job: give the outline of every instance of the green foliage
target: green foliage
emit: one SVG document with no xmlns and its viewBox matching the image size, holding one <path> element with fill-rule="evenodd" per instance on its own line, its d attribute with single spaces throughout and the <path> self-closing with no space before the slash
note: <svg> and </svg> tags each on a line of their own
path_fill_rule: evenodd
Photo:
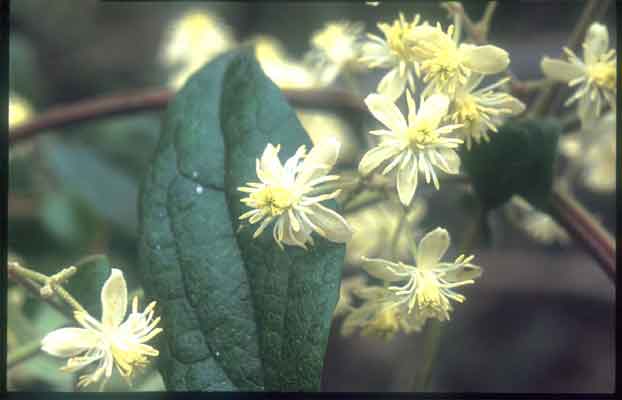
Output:
<svg viewBox="0 0 622 400">
<path fill-rule="evenodd" d="M 78 302 L 84 306 L 89 313 L 98 319 L 101 314 L 101 302 L 100 297 L 101 289 L 110 275 L 111 269 L 109 259 L 104 255 L 93 255 L 84 258 L 76 263 L 77 270 L 76 274 L 71 277 L 65 285 L 66 289 L 75 297 Z"/>
<path fill-rule="evenodd" d="M 470 151 L 463 148 L 460 154 L 464 168 L 472 180 L 473 186 L 481 201 L 485 211 L 493 209 L 503 204 L 514 194 L 521 195 L 536 207 L 546 210 L 553 180 L 553 170 L 557 152 L 557 143 L 561 128 L 558 122 L 552 119 L 526 120 L 511 121 L 500 127 L 498 132 L 492 135 L 490 141 L 474 145 Z"/>
<path fill-rule="evenodd" d="M 283 156 L 291 156 L 301 144 L 310 145 L 308 137 L 280 91 L 263 73 L 255 60 L 246 51 L 222 55 L 195 74 L 169 106 L 156 154 L 143 184 L 140 206 L 140 253 L 143 284 L 147 297 L 158 299 L 164 333 L 159 337 L 160 369 L 168 390 L 318 390 L 331 317 L 337 299 L 345 246 L 330 243 L 318 237 L 310 251 L 289 247 L 279 250 L 269 231 L 256 240 L 251 239 L 253 228 L 239 229 L 238 217 L 243 211 L 237 187 L 255 179 L 255 158 L 259 157 L 268 143 L 281 144 Z"/>
</svg>

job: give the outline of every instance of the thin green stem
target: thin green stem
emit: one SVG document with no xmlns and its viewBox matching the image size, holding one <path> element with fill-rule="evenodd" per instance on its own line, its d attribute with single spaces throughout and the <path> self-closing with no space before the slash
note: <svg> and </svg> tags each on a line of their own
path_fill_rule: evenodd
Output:
<svg viewBox="0 0 622 400">
<path fill-rule="evenodd" d="M 442 331 L 441 326 L 441 322 L 435 319 L 427 320 L 426 326 L 424 329 L 423 352 L 423 362 L 418 372 L 417 372 L 413 392 L 423 392 L 428 391 L 431 378 L 433 366 L 436 360 L 440 344 Z"/>
<path fill-rule="evenodd" d="M 41 347 L 41 340 L 37 339 L 27 343 L 19 347 L 14 350 L 8 352 L 7 357 L 7 369 L 8 369 L 36 355 L 40 351 Z"/>
</svg>

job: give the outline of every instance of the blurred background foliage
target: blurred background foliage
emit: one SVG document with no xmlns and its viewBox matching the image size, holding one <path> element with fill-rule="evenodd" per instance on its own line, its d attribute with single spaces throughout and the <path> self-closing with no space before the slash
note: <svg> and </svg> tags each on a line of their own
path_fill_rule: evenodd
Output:
<svg viewBox="0 0 622 400">
<path fill-rule="evenodd" d="M 615 361 L 615 289 L 587 255 L 567 241 L 544 243 L 535 241 L 500 211 L 489 217 L 490 240 L 478 242 L 473 252 L 485 272 L 478 284 L 463 290 L 470 300 L 458 307 L 451 322 L 446 323 L 438 360 L 432 379 L 432 391 L 609 392 L 614 391 Z M 434 2 L 388 2 L 372 8 L 356 2 L 331 3 L 327 2 L 208 2 L 128 3 L 56 0 L 51 8 L 44 0 L 22 0 L 11 2 L 10 77 L 12 124 L 27 119 L 56 105 L 103 95 L 165 85 L 173 79 L 170 67 L 162 61 L 172 24 L 188 12 L 208 13 L 229 27 L 227 38 L 240 44 L 266 34 L 278 40 L 277 48 L 294 64 L 308 51 L 310 36 L 327 22 L 344 19 L 363 22 L 367 32 L 376 32 L 376 22 L 392 20 L 401 12 L 448 24 L 447 13 Z M 160 112 L 147 112 L 137 115 L 108 118 L 45 133 L 10 148 L 8 245 L 10 256 L 43 273 L 51 274 L 89 254 L 103 253 L 125 272 L 130 291 L 140 289 L 134 272 L 137 261 L 136 235 L 138 186 L 159 136 Z M 391 342 L 356 335 L 345 339 L 339 335 L 340 317 L 336 317 L 326 357 L 323 391 L 393 391 L 410 389 L 421 346 L 421 335 L 399 335 Z M 491 42 L 509 51 L 512 71 L 521 79 L 540 78 L 539 63 L 542 55 L 558 56 L 581 12 L 582 2 L 500 2 L 490 32 Z M 422 199 L 409 215 L 397 248 L 402 259 L 409 258 L 409 244 L 423 232 L 444 225 L 458 242 L 476 207 L 472 193 L 459 185 L 457 190 L 436 191 L 421 187 Z M 52 307 L 35 299 L 20 287 L 10 284 L 8 292 L 8 353 L 33 343 L 51 330 L 72 323 Z M 349 245 L 345 278 L 360 274 L 356 261 L 361 254 L 383 257 L 389 235 L 402 217 L 392 198 L 382 202 L 345 211 L 352 224 L 366 230 Z M 56 371 L 63 361 L 40 353 L 8 370 L 9 390 L 72 390 L 76 377 Z M 320 118 L 311 110 L 302 110 L 301 119 L 313 137 L 328 132 L 338 134 L 346 144 L 341 161 L 344 176 L 352 169 L 367 129 L 346 116 L 329 113 Z M 613 192 L 591 192 L 579 186 L 576 194 L 612 233 L 615 229 L 615 198 Z M 159 374 L 151 368 L 136 383 L 133 390 L 164 390 Z M 373 91 L 383 71 L 370 71 L 360 81 L 360 95 Z M 615 41 L 615 18 L 613 4 L 603 20 Z M 468 13 L 476 18 L 483 12 L 484 2 L 465 2 Z M 108 390 L 128 390 L 120 378 L 109 385 Z M 290 86 L 305 87 L 304 82 L 295 81 Z M 385 225 L 372 224 L 381 217 Z"/>
</svg>

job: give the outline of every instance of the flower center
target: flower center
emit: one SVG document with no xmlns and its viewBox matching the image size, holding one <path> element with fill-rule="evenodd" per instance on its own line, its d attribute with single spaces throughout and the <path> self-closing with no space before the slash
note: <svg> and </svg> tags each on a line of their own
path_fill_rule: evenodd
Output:
<svg viewBox="0 0 622 400">
<path fill-rule="evenodd" d="M 615 86 L 616 78 L 615 64 L 610 62 L 608 63 L 604 62 L 600 62 L 588 67 L 587 72 L 589 77 L 595 82 L 597 86 L 610 90 L 614 90 Z"/>
<path fill-rule="evenodd" d="M 418 271 L 417 276 L 417 287 L 415 295 L 417 307 L 420 309 L 431 308 L 446 308 L 447 301 L 444 297 L 440 290 L 440 284 L 434 272 L 422 270 L 424 271 Z"/>
<path fill-rule="evenodd" d="M 251 199 L 256 202 L 257 207 L 268 211 L 271 216 L 278 216 L 291 207 L 296 201 L 296 196 L 292 191 L 282 187 L 267 187 L 250 195 Z"/>
<path fill-rule="evenodd" d="M 409 127 L 406 132 L 408 141 L 411 147 L 421 149 L 426 146 L 438 143 L 439 139 L 438 133 L 427 124 L 424 122 L 422 122 L 413 127 Z"/>
<path fill-rule="evenodd" d="M 456 112 L 456 119 L 467 127 L 474 125 L 480 118 L 480 114 L 477 107 L 477 103 L 474 101 L 473 96 L 469 95 L 464 95 L 456 97 L 454 104 Z"/>
<path fill-rule="evenodd" d="M 400 21 L 396 21 L 389 28 L 386 33 L 387 42 L 388 46 L 393 53 L 399 58 L 405 60 L 413 60 L 413 50 L 407 42 L 405 38 L 406 34 L 409 29 L 407 25 Z"/>
</svg>

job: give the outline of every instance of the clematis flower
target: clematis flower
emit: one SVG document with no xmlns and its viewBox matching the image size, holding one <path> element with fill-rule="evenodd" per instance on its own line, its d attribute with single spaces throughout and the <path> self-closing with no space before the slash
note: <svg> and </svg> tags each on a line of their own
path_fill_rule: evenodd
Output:
<svg viewBox="0 0 622 400">
<path fill-rule="evenodd" d="M 110 275 L 101 290 L 102 318 L 100 322 L 85 312 L 76 311 L 74 315 L 76 320 L 83 328 L 61 328 L 46 335 L 41 342 L 42 350 L 56 357 L 71 357 L 60 371 L 73 372 L 97 362 L 94 372 L 81 376 L 78 383 L 79 388 L 101 381 L 100 392 L 111 376 L 114 365 L 119 372 L 129 383 L 136 370 L 143 368 L 148 364 L 148 357 L 155 357 L 159 355 L 158 350 L 146 344 L 150 340 L 163 331 L 155 326 L 160 322 L 160 317 L 153 319 L 155 302 L 150 303 L 143 312 L 138 312 L 138 298 L 134 296 L 131 313 L 123 323 L 127 310 L 127 287 L 122 271 L 118 269 L 112 269 Z"/>
<path fill-rule="evenodd" d="M 402 13 L 392 24 L 379 23 L 378 28 L 384 34 L 385 40 L 373 34 L 367 35 L 370 40 L 363 44 L 360 61 L 370 68 L 377 68 L 390 69 L 378 84 L 377 92 L 394 101 L 400 97 L 404 91 L 407 83 L 411 91 L 415 91 L 414 75 L 418 73 L 418 66 L 408 37 L 419 23 L 420 16 L 416 15 L 411 23 L 407 21 Z"/>
<path fill-rule="evenodd" d="M 541 62 L 541 67 L 545 76 L 559 81 L 568 82 L 569 87 L 577 87 L 576 91 L 564 104 L 568 106 L 578 101 L 578 115 L 583 123 L 599 117 L 605 100 L 611 108 L 615 107 L 617 74 L 616 65 L 616 49 L 609 49 L 609 37 L 607 29 L 603 24 L 593 23 L 588 30 L 583 46 L 583 61 L 570 49 L 565 47 L 563 50 L 569 61 L 544 57 Z"/>
<path fill-rule="evenodd" d="M 253 209 L 239 216 L 240 221 L 248 219 L 250 225 L 262 221 L 252 238 L 258 237 L 270 223 L 274 221 L 273 236 L 277 244 L 283 249 L 283 244 L 298 246 L 306 249 L 306 243 L 314 244 L 310 233 L 314 231 L 330 241 L 341 243 L 346 242 L 352 235 L 351 229 L 345 220 L 334 211 L 320 204 L 323 201 L 336 198 L 341 190 L 336 190 L 327 194 L 316 194 L 316 186 L 322 183 L 339 180 L 339 175 L 325 175 L 331 170 L 337 159 L 340 145 L 333 137 L 319 142 L 307 155 L 305 146 L 300 146 L 296 153 L 282 165 L 278 157 L 280 146 L 267 145 L 260 159 L 256 159 L 256 170 L 260 183 L 253 182 L 237 189 L 242 192 L 249 193 L 248 197 L 242 198 L 241 202 Z"/>
<path fill-rule="evenodd" d="M 403 116 L 398 108 L 389 98 L 376 94 L 370 95 L 364 100 L 371 113 L 389 129 L 370 131 L 370 134 L 381 136 L 381 142 L 365 154 L 358 165 L 360 172 L 364 177 L 387 161 L 390 161 L 381 173 L 385 175 L 397 167 L 397 189 L 400 200 L 404 205 L 409 205 L 416 191 L 419 170 L 425 174 L 426 184 L 432 180 L 438 190 L 439 184 L 434 166 L 449 174 L 458 174 L 460 160 L 455 150 L 463 140 L 444 136 L 463 125 L 458 124 L 450 125 L 440 125 L 447 112 L 450 100 L 444 95 L 433 95 L 423 101 L 418 112 L 409 91 L 407 90 L 408 122 Z"/>
<path fill-rule="evenodd" d="M 525 105 L 520 101 L 507 93 L 495 92 L 495 89 L 507 82 L 510 78 L 506 78 L 484 88 L 476 89 L 481 82 L 484 76 L 480 74 L 473 73 L 468 79 L 466 85 L 458 88 L 452 102 L 450 114 L 452 122 L 464 125 L 455 131 L 465 139 L 467 149 L 470 149 L 472 141 L 479 143 L 482 139 L 488 142 L 489 138 L 487 131 L 497 132 L 497 128 L 503 121 L 505 117 L 518 115 L 525 110 Z"/>
<path fill-rule="evenodd" d="M 372 276 L 380 279 L 389 284 L 406 282 L 401 286 L 388 286 L 388 290 L 393 291 L 392 307 L 398 308 L 401 314 L 414 315 L 416 322 L 409 325 L 419 330 L 428 318 L 435 318 L 441 321 L 449 320 L 452 309 L 451 300 L 461 303 L 465 300 L 464 296 L 454 291 L 454 288 L 474 283 L 474 278 L 481 276 L 481 268 L 471 263 L 474 257 L 461 255 L 452 262 L 440 262 L 450 243 L 449 233 L 444 229 L 437 228 L 424 236 L 415 249 L 415 258 L 416 266 L 405 264 L 401 262 L 396 263 L 381 259 L 374 259 L 364 258 L 363 268 Z"/>
<path fill-rule="evenodd" d="M 451 24 L 445 33 L 439 23 L 435 26 L 423 25 L 410 32 L 408 38 L 413 44 L 412 50 L 415 58 L 420 63 L 423 80 L 427 85 L 422 94 L 424 96 L 438 92 L 453 96 L 458 88 L 466 84 L 471 73 L 478 73 L 484 75 L 494 74 L 502 71 L 509 65 L 509 57 L 506 51 L 496 46 L 491 45 L 477 46 L 469 44 L 458 44 L 459 33 Z"/>
</svg>

